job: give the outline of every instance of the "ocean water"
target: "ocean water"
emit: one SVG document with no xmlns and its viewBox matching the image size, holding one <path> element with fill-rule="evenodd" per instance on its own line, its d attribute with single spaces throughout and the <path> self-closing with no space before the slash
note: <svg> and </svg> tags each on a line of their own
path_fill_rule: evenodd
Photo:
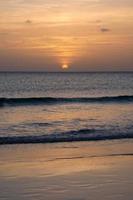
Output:
<svg viewBox="0 0 133 200">
<path fill-rule="evenodd" d="M 108 73 L 29 73 L 4 73 L 0 73 L 0 144 L 25 143 L 37 143 L 73 141 L 100 140 L 107 140 L 129 138 L 133 138 L 133 73 L 129 72 L 120 73 L 116 72 Z"/>
</svg>

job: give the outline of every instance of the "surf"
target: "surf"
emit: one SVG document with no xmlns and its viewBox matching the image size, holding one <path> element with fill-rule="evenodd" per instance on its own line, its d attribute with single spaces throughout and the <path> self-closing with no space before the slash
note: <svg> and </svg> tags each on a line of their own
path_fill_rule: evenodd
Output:
<svg viewBox="0 0 133 200">
<path fill-rule="evenodd" d="M 122 96 L 112 96 L 94 97 L 78 97 L 70 98 L 58 97 L 60 98 L 52 97 L 36 97 L 18 98 L 0 98 L 0 106 L 11 106 L 34 105 L 38 105 L 42 104 L 47 105 L 59 104 L 76 103 L 133 103 L 133 95 L 124 95 Z"/>
<path fill-rule="evenodd" d="M 67 142 L 86 141 L 93 141 L 110 140 L 114 140 L 129 139 L 133 139 L 133 132 L 123 133 L 119 132 L 117 133 L 105 132 L 105 130 L 101 131 L 100 131 L 93 129 L 82 129 L 78 130 L 75 130 L 62 133 L 57 133 L 49 135 L 42 135 L 24 136 L 1 136 L 0 139 L 0 145 L 13 144 L 24 144 L 47 143 L 52 143 Z"/>
</svg>

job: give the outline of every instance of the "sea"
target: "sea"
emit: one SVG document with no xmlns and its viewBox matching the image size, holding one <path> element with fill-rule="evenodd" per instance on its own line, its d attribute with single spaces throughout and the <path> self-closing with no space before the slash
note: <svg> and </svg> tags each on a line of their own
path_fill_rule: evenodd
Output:
<svg viewBox="0 0 133 200">
<path fill-rule="evenodd" d="M 118 139 L 120 140 L 133 138 L 133 72 L 55 72 L 51 73 L 47 72 L 1 72 L 0 75 L 0 145 L 27 143 L 49 143 L 64 142 L 87 141 L 109 140 Z"/>
</svg>

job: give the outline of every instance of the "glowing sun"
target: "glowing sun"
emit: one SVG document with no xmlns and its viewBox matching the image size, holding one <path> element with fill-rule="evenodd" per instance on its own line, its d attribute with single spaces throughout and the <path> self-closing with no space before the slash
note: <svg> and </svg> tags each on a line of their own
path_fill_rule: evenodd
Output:
<svg viewBox="0 0 133 200">
<path fill-rule="evenodd" d="M 70 67 L 66 64 L 63 64 L 62 67 L 62 69 L 68 69 Z"/>
</svg>

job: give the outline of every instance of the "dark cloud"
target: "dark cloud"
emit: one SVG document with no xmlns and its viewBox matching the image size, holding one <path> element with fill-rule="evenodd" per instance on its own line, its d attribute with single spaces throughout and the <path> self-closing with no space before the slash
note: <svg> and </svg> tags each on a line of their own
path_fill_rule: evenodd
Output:
<svg viewBox="0 0 133 200">
<path fill-rule="evenodd" d="M 109 32 L 110 30 L 111 29 L 107 28 L 104 27 L 99 30 L 104 33 L 105 32 Z"/>
<path fill-rule="evenodd" d="M 32 24 L 32 21 L 28 19 L 24 22 L 27 24 Z"/>
</svg>

